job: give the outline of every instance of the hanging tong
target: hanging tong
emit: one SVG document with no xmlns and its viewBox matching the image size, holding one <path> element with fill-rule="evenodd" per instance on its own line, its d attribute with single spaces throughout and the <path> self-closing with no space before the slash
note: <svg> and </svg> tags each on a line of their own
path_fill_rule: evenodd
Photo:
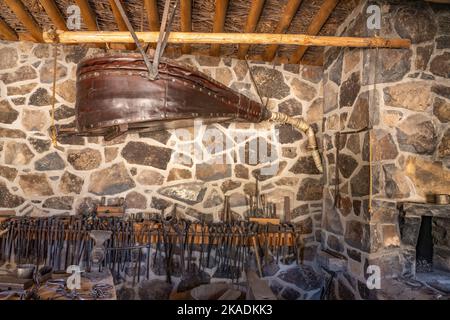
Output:
<svg viewBox="0 0 450 320">
<path fill-rule="evenodd" d="M 138 38 L 128 18 L 122 5 L 121 0 L 114 0 L 115 3 L 121 16 L 135 43 L 138 50 L 142 56 L 145 64 L 149 72 L 149 78 L 153 80 L 155 79 L 151 77 L 152 67 L 148 58 Z M 169 1 L 171 0 L 166 0 Z"/>
<path fill-rule="evenodd" d="M 224 203 L 222 215 L 222 221 L 225 223 L 229 223 L 232 221 L 232 217 L 229 200 L 229 196 L 225 196 L 224 199 Z"/>
<path fill-rule="evenodd" d="M 168 38 L 170 33 L 173 20 L 179 0 L 175 0 L 175 2 L 170 16 L 168 22 L 167 21 L 169 13 L 169 8 L 172 0 L 166 0 L 164 8 L 163 14 L 158 41 L 156 49 L 154 56 L 152 68 L 149 71 L 149 78 L 154 81 L 158 76 L 158 71 L 159 61 L 162 55 L 167 44 Z"/>
<path fill-rule="evenodd" d="M 157 79 L 158 75 L 158 69 L 160 57 L 161 57 L 167 44 L 167 42 L 171 28 L 171 27 L 178 3 L 179 0 L 175 0 L 175 2 L 170 17 L 169 17 L 169 8 L 172 0 L 166 0 L 160 30 L 158 41 L 152 64 L 150 62 L 124 10 L 122 5 L 121 0 L 114 0 L 117 7 L 121 16 L 125 23 L 135 43 L 138 50 L 142 56 L 148 71 L 148 77 L 151 81 Z"/>
</svg>

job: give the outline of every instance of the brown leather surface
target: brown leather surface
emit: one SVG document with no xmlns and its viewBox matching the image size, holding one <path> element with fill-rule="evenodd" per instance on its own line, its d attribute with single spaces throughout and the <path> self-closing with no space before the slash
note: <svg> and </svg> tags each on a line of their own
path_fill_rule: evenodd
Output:
<svg viewBox="0 0 450 320">
<path fill-rule="evenodd" d="M 202 73 L 192 70 L 173 61 L 162 59 L 159 68 L 159 79 L 152 81 L 147 78 L 147 70 L 141 56 L 133 55 L 119 55 L 98 57 L 85 60 L 80 63 L 77 70 L 76 121 L 78 132 L 82 134 L 99 134 L 103 135 L 131 130 L 159 130 L 165 128 L 176 128 L 190 126 L 195 118 L 205 119 L 206 123 L 230 120 L 257 122 L 268 118 L 268 113 L 262 105 L 236 92 Z"/>
</svg>

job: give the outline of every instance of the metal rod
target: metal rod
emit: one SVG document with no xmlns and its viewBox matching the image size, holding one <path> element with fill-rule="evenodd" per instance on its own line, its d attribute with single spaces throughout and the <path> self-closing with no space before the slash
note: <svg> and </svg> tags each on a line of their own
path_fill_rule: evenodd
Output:
<svg viewBox="0 0 450 320">
<path fill-rule="evenodd" d="M 133 28 L 123 8 L 122 4 L 120 0 L 114 0 L 115 3 L 118 9 L 120 14 L 126 25 L 135 43 L 137 48 L 142 56 L 149 73 L 148 75 L 150 79 L 150 76 L 152 71 L 152 67 L 148 58 Z"/>
<path fill-rule="evenodd" d="M 166 0 L 164 8 L 162 20 L 160 30 L 158 37 L 157 45 L 153 61 L 153 64 L 151 68 L 151 72 L 149 74 L 149 78 L 153 80 L 157 79 L 158 73 L 158 69 L 160 57 L 161 57 L 165 48 L 168 38 L 170 31 L 170 26 L 173 20 L 175 10 L 178 4 L 178 0 L 176 0 L 174 6 L 171 17 L 170 16 L 169 21 L 168 25 L 167 22 L 170 6 L 171 0 Z"/>
</svg>

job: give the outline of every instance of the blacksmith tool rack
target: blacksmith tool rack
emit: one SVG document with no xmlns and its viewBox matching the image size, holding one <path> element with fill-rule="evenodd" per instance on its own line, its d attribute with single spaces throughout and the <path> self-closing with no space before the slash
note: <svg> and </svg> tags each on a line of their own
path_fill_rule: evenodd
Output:
<svg viewBox="0 0 450 320">
<path fill-rule="evenodd" d="M 278 225 L 281 221 L 277 214 L 277 210 L 276 203 L 269 201 L 269 197 L 265 194 L 261 194 L 259 187 L 259 180 L 257 176 L 256 178 L 255 189 L 254 193 L 247 196 L 247 202 L 248 206 L 247 217 L 248 221 L 261 224 L 273 224 Z M 284 197 L 283 207 L 284 211 L 284 222 L 289 224 L 291 219 L 290 216 L 290 197 Z"/>
<path fill-rule="evenodd" d="M 109 268 L 117 282 L 129 276 L 137 283 L 144 277 L 150 278 L 150 270 L 159 275 L 165 275 L 169 283 L 174 275 L 183 277 L 186 273 L 193 273 L 206 269 L 213 269 L 222 278 L 228 278 L 237 282 L 251 259 L 255 259 L 258 271 L 262 276 L 262 268 L 260 257 L 264 256 L 264 263 L 268 262 L 269 253 L 278 261 L 299 261 L 298 236 L 293 226 L 289 224 L 263 224 L 245 221 L 235 221 L 216 223 L 196 222 L 175 217 L 165 218 L 158 217 L 140 222 L 112 217 L 58 216 L 45 218 L 15 217 L 0 224 L 0 231 L 7 230 L 0 239 L 0 262 L 31 263 L 38 266 L 45 265 L 57 270 L 66 270 L 69 265 L 78 265 L 87 272 L 95 271 L 91 259 L 94 248 L 94 241 L 89 235 L 94 230 L 105 230 L 111 232 L 111 237 L 105 243 L 106 250 L 104 259 L 98 269 Z"/>
<path fill-rule="evenodd" d="M 106 203 L 106 198 L 102 196 L 100 204 L 96 206 L 96 216 L 101 217 L 122 217 L 125 215 L 126 207 L 126 203 L 124 198 L 119 198 L 116 203 L 112 204 L 110 203 Z"/>
</svg>

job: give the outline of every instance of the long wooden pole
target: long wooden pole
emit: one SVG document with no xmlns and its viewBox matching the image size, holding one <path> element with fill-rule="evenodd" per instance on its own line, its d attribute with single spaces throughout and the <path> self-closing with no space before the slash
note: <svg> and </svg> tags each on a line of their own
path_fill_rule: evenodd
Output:
<svg viewBox="0 0 450 320">
<path fill-rule="evenodd" d="M 339 1 L 340 0 L 325 0 L 319 10 L 319 12 L 315 15 L 306 32 L 309 35 L 315 36 L 319 33 L 322 27 L 327 20 Z M 290 59 L 290 63 L 295 63 L 293 64 L 299 63 L 306 51 L 308 47 L 302 46 L 295 51 Z"/>
<path fill-rule="evenodd" d="M 40 2 L 47 14 L 58 29 L 64 30 L 68 30 L 66 23 L 60 11 L 53 0 L 39 0 Z"/>
<path fill-rule="evenodd" d="M 4 0 L 4 1 L 17 17 L 20 22 L 26 27 L 36 41 L 41 42 L 43 41 L 42 35 L 42 31 L 40 27 L 31 14 L 27 10 L 23 3 L 19 0 Z"/>
<path fill-rule="evenodd" d="M 257 25 L 262 12 L 264 6 L 265 0 L 252 0 L 252 1 L 249 13 L 244 31 L 246 33 L 251 33 L 255 31 Z M 241 44 L 238 48 L 238 58 L 243 59 L 244 59 L 249 49 L 249 45 L 245 45 Z"/>
<path fill-rule="evenodd" d="M 183 32 L 171 32 L 168 39 L 169 43 L 213 44 L 267 44 L 290 45 L 315 46 L 357 47 L 373 47 L 396 48 L 409 48 L 411 44 L 410 39 L 392 38 L 382 38 L 374 37 L 370 38 L 356 37 L 313 36 L 297 34 L 274 34 L 252 33 L 205 33 Z M 65 44 L 90 43 L 106 43 L 110 42 L 121 43 L 133 43 L 133 39 L 129 32 L 99 31 L 94 32 L 90 31 L 57 31 L 59 42 Z M 137 32 L 136 34 L 140 41 L 149 42 L 157 42 L 159 34 L 159 32 Z M 51 35 L 44 31 L 43 36 L 45 42 L 49 43 L 53 42 Z"/>
</svg>

